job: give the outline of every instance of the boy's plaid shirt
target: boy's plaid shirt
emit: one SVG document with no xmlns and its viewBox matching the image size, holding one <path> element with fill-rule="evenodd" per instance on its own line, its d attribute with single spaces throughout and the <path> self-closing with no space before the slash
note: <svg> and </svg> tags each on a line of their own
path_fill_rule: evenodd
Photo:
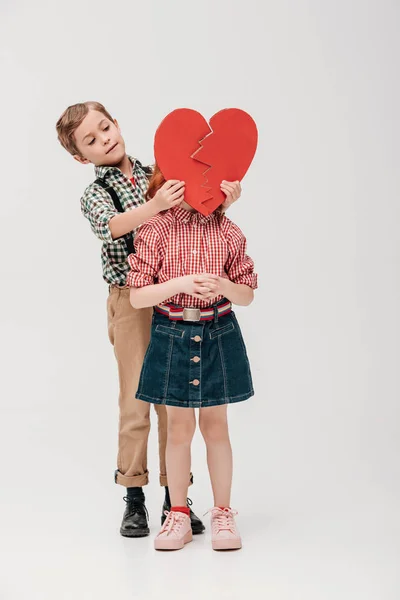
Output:
<svg viewBox="0 0 400 600">
<path fill-rule="evenodd" d="M 109 284 L 121 286 L 126 285 L 126 277 L 129 270 L 129 265 L 127 261 L 128 254 L 124 237 L 113 241 L 109 225 L 109 221 L 112 217 L 118 214 L 111 197 L 101 186 L 93 182 L 86 189 L 81 199 L 81 208 L 83 215 L 89 220 L 93 233 L 103 242 L 101 256 L 104 280 Z M 148 177 L 144 171 L 140 162 L 133 158 L 129 157 L 133 165 L 134 185 L 118 168 L 105 166 L 95 168 L 95 177 L 104 179 L 118 194 L 122 206 L 125 211 L 133 209 L 145 203 L 145 196 L 148 186 Z"/>
</svg>

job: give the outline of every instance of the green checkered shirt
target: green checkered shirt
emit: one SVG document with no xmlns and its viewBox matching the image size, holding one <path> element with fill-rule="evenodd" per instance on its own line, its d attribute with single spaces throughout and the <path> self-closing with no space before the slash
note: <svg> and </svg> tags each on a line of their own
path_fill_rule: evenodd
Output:
<svg viewBox="0 0 400 600">
<path fill-rule="evenodd" d="M 125 240 L 121 238 L 113 240 L 109 225 L 110 219 L 118 213 L 109 194 L 100 186 L 94 182 L 87 187 L 81 199 L 81 208 L 83 215 L 89 220 L 93 233 L 103 242 L 101 256 L 104 280 L 109 284 L 124 286 L 129 268 L 127 260 L 128 255 Z M 114 189 L 118 195 L 123 209 L 127 211 L 142 205 L 145 201 L 144 197 L 148 187 L 148 179 L 139 161 L 133 158 L 129 157 L 133 165 L 133 174 L 135 185 L 117 168 L 105 166 L 95 167 L 95 177 L 104 179 L 108 185 Z"/>
</svg>

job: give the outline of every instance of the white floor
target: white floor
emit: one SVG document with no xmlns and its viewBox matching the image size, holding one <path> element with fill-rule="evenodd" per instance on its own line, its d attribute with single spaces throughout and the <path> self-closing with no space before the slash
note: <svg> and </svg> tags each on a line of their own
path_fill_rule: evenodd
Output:
<svg viewBox="0 0 400 600">
<path fill-rule="evenodd" d="M 288 414 L 283 405 L 270 402 L 267 415 L 257 419 L 260 401 L 236 407 L 229 414 L 235 466 L 232 505 L 240 511 L 238 522 L 245 545 L 240 552 L 216 553 L 210 548 L 209 529 L 181 551 L 173 553 L 155 553 L 152 540 L 158 529 L 163 493 L 157 482 L 157 444 L 154 411 L 149 441 L 150 485 L 145 489 L 150 516 L 151 536 L 144 539 L 123 539 L 118 532 L 123 510 L 123 489 L 112 482 L 116 451 L 116 406 L 106 400 L 115 396 L 116 390 L 106 386 L 95 395 L 89 387 L 73 390 L 73 381 L 65 377 L 66 388 L 44 389 L 42 395 L 18 394 L 2 404 L 0 412 L 0 600 L 129 600 L 133 599 L 192 600 L 400 600 L 400 496 L 396 420 L 376 421 L 359 431 L 352 425 L 350 407 L 357 407 L 356 398 L 346 411 L 348 422 L 327 422 L 319 429 L 307 422 L 305 400 L 300 412 Z M 210 506 L 211 493 L 201 436 L 196 432 L 191 459 L 196 482 L 190 491 L 195 511 L 200 517 Z M 17 391 L 33 384 L 35 374 L 33 370 Z M 383 431 L 378 444 L 376 438 L 380 427 Z"/>
<path fill-rule="evenodd" d="M 385 454 L 392 462 L 355 461 L 356 453 L 350 454 L 349 441 L 343 458 L 340 453 L 346 440 L 344 427 L 331 454 L 326 454 L 322 440 L 308 435 L 297 439 L 288 419 L 282 422 L 275 416 L 262 424 L 256 435 L 242 437 L 249 427 L 245 419 L 258 407 L 251 405 L 232 411 L 231 426 L 235 460 L 235 471 L 232 505 L 240 511 L 238 521 L 244 544 L 242 551 L 216 554 L 210 547 L 209 529 L 181 551 L 173 553 L 155 553 L 152 540 L 158 529 L 163 493 L 157 482 L 157 443 L 154 419 L 149 441 L 150 485 L 145 489 L 150 516 L 151 536 L 143 539 L 124 539 L 118 533 L 124 505 L 122 498 L 124 490 L 112 482 L 116 446 L 115 407 L 104 404 L 96 417 L 93 403 L 66 393 L 62 403 L 50 404 L 49 397 L 31 399 L 25 395 L 24 405 L 11 404 L 0 411 L 0 469 L 2 476 L 0 491 L 0 600 L 129 600 L 133 599 L 194 600 L 400 600 L 400 539 L 399 492 L 395 444 Z M 201 436 L 197 433 L 194 440 L 192 457 L 196 483 L 190 490 L 195 511 L 200 517 L 210 506 L 211 493 Z M 335 429 L 325 443 L 335 443 Z"/>
<path fill-rule="evenodd" d="M 119 537 L 118 530 L 122 503 L 115 493 L 96 494 L 91 500 L 87 490 L 80 496 L 78 491 L 52 497 L 50 491 L 47 501 L 40 496 L 30 497 L 28 485 L 26 492 L 11 500 L 11 505 L 3 505 L 1 543 L 3 552 L 0 596 L 1 600 L 98 600 L 142 598 L 147 599 L 213 599 L 334 600 L 397 600 L 400 596 L 400 519 L 395 509 L 351 505 L 348 510 L 318 514 L 263 514 L 262 502 L 251 514 L 242 514 L 239 521 L 244 543 L 242 551 L 227 553 L 216 553 L 211 550 L 208 530 L 181 551 L 173 553 L 156 553 L 152 546 L 152 539 L 158 527 L 158 505 L 154 498 L 150 503 L 152 533 L 149 538 L 135 540 Z M 205 508 L 196 503 L 196 511 L 200 514 Z M 92 513 L 87 514 L 92 501 Z M 154 495 L 161 494 L 155 487 Z"/>
</svg>

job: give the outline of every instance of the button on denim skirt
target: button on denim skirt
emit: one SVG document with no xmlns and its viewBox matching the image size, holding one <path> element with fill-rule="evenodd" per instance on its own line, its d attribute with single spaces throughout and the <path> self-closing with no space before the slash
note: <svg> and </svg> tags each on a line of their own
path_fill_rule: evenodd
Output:
<svg viewBox="0 0 400 600">
<path fill-rule="evenodd" d="M 233 312 L 212 321 L 193 322 L 169 320 L 168 317 L 154 311 L 150 343 L 145 356 L 136 397 L 147 402 L 180 407 L 194 408 L 212 406 L 243 401 L 254 395 L 250 367 L 245 346 L 237 319 Z"/>
</svg>

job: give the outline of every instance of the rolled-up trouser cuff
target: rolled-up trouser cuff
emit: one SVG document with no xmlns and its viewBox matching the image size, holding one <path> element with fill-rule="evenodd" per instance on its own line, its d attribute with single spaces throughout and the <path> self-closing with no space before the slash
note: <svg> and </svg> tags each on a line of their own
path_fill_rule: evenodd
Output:
<svg viewBox="0 0 400 600">
<path fill-rule="evenodd" d="M 149 474 L 147 470 L 144 474 L 129 477 L 123 474 L 116 470 L 114 476 L 115 483 L 116 483 L 125 487 L 141 487 L 149 484 Z M 160 474 L 160 485 L 164 487 L 168 486 L 167 474 Z M 189 486 L 193 484 L 193 475 L 191 472 L 190 475 Z"/>
<path fill-rule="evenodd" d="M 144 474 L 129 477 L 123 474 L 116 470 L 115 473 L 115 483 L 119 484 L 125 487 L 141 487 L 147 485 L 149 482 L 149 475 L 147 470 Z"/>
</svg>

